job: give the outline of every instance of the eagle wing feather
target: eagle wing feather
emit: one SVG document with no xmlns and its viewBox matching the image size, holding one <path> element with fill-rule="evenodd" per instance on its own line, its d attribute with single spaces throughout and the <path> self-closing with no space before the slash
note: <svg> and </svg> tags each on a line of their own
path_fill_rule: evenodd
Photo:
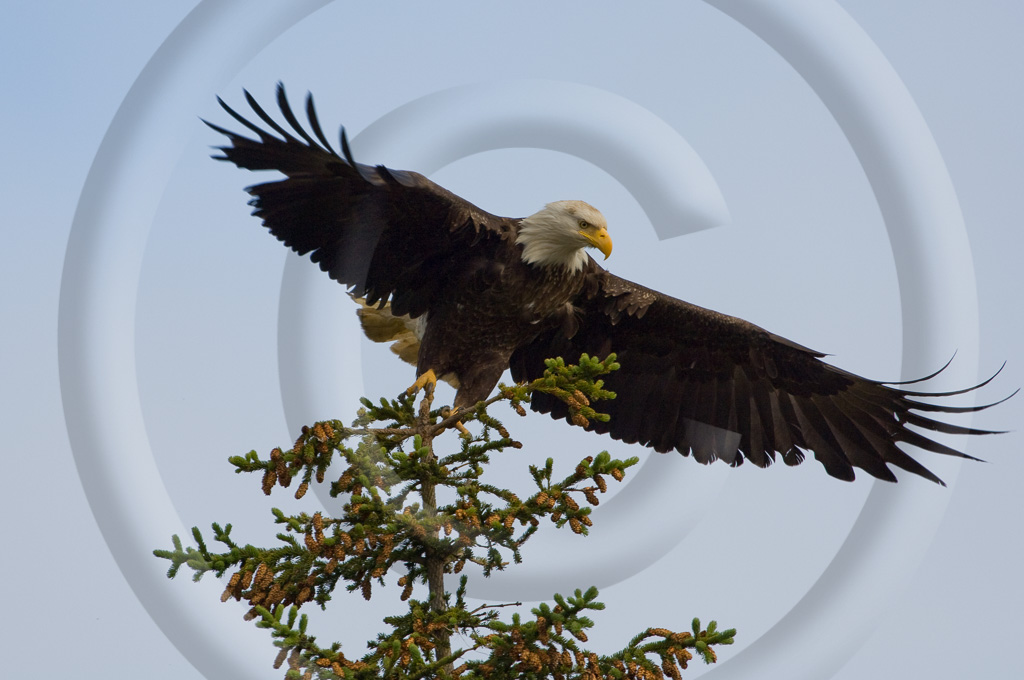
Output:
<svg viewBox="0 0 1024 680">
<path fill-rule="evenodd" d="M 592 421 L 587 428 L 629 443 L 640 443 L 662 452 L 676 450 L 705 464 L 720 458 L 736 466 L 747 460 L 762 468 L 772 463 L 778 453 L 787 464 L 798 464 L 809 450 L 833 477 L 852 481 L 856 467 L 877 478 L 895 482 L 891 464 L 942 484 L 940 479 L 896 445 L 901 442 L 936 453 L 965 458 L 973 458 L 907 427 L 908 423 L 929 431 L 952 434 L 988 434 L 993 433 L 936 420 L 915 412 L 954 413 L 981 410 L 987 406 L 959 407 L 919 401 L 911 397 L 944 395 L 900 389 L 901 383 L 875 382 L 826 364 L 819 353 L 743 320 L 690 304 L 618 277 L 591 262 L 588 283 L 574 303 L 578 311 L 578 327 L 571 337 L 557 327 L 517 350 L 510 362 L 514 380 L 530 380 L 544 373 L 544 358 L 558 355 L 572 361 L 584 352 L 601 358 L 614 351 L 622 368 L 605 378 L 606 387 L 618 396 L 597 408 L 611 415 L 609 422 Z M 569 416 L 565 403 L 540 393 L 533 398 L 532 409 L 560 418 Z"/>
<path fill-rule="evenodd" d="M 245 118 L 218 98 L 225 111 L 257 136 L 252 139 L 207 122 L 210 127 L 227 137 L 230 143 L 221 147 L 218 158 L 249 170 L 278 170 L 286 178 L 248 186 L 253 212 L 275 237 L 300 255 L 308 255 L 320 268 L 370 305 L 390 304 L 393 315 L 417 317 L 428 311 L 430 301 L 441 297 L 452 282 L 446 271 L 473 269 L 471 258 L 494 258 L 499 247 L 515 243 L 516 220 L 492 215 L 441 187 L 418 173 L 356 163 L 343 128 L 341 134 L 341 156 L 330 147 L 317 119 L 311 94 L 307 99 L 306 111 L 312 135 L 304 129 L 289 105 L 283 85 L 277 85 L 277 103 L 292 132 L 273 119 L 247 91 L 244 96 L 258 119 L 274 134 Z"/>
</svg>

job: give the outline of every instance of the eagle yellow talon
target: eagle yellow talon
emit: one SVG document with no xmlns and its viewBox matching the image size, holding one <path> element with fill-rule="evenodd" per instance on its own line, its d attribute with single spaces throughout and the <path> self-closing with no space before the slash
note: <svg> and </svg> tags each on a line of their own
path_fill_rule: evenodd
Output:
<svg viewBox="0 0 1024 680">
<path fill-rule="evenodd" d="M 449 409 L 447 407 L 440 412 L 443 419 L 447 419 L 458 413 L 460 409 L 456 407 Z M 471 436 L 471 434 L 461 421 L 456 421 L 453 425 L 460 433 L 460 435 Z"/>
<path fill-rule="evenodd" d="M 441 418 L 446 420 L 459 413 L 459 406 L 452 409 L 445 407 L 441 411 Z M 458 430 L 460 434 L 464 434 L 467 436 L 472 436 L 460 420 L 458 420 L 451 426 Z"/>
<path fill-rule="evenodd" d="M 437 378 L 433 369 L 429 369 L 417 378 L 413 385 L 407 389 L 407 394 L 413 394 L 429 385 L 433 388 L 436 388 Z"/>
</svg>

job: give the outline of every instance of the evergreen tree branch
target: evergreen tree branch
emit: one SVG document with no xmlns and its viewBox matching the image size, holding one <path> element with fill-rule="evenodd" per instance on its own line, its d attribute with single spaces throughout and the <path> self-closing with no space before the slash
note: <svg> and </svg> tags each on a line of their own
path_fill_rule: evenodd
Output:
<svg viewBox="0 0 1024 680">
<path fill-rule="evenodd" d="M 501 610 L 521 603 L 467 606 L 465 575 L 453 595 L 445 590 L 445 575 L 460 573 L 469 562 L 487 575 L 522 560 L 520 550 L 544 519 L 583 535 L 592 526 L 591 509 L 608 488 L 607 477 L 620 482 L 637 459 L 616 460 L 606 452 L 583 458 L 567 476 L 556 478 L 554 458 L 529 469 L 537 490 L 525 498 L 481 478 L 491 456 L 521 446 L 487 408 L 504 400 L 520 415 L 535 392 L 551 393 L 569 405 L 571 421 L 579 425 L 608 418 L 592 405 L 615 394 L 604 390 L 600 376 L 618 368 L 613 354 L 602 362 L 584 355 L 577 366 L 567 366 L 561 359 L 549 360 L 544 377 L 530 383 L 501 387 L 495 396 L 453 416 L 447 409 L 432 409 L 433 391 L 429 386 L 417 404 L 409 394 L 376 403 L 366 400 L 351 427 L 333 419 L 305 427 L 290 448 L 274 448 L 265 460 L 254 451 L 230 459 L 237 472 L 260 473 L 262 490 L 266 495 L 299 479 L 294 496 L 300 499 L 312 484 L 330 484 L 330 494 L 348 499 L 337 517 L 272 509 L 279 544 L 268 548 L 235 543 L 231 525 L 212 524 L 213 550 L 197 527 L 192 531 L 193 547 L 172 536 L 172 549 L 153 552 L 170 563 L 167 576 L 174 578 L 185 565 L 197 580 L 210 571 L 219 578 L 229 574 L 222 598 L 248 602 L 246 617 L 269 631 L 279 651 L 274 667 L 286 667 L 285 678 L 490 678 L 676 678 L 696 652 L 709 664 L 716 659 L 714 647 L 732 643 L 735 630 L 719 631 L 714 621 L 703 631 L 695 618 L 690 633 L 648 627 L 616 654 L 602 656 L 581 648 L 593 623 L 586 613 L 602 609 L 595 587 L 536 606 L 530 619 L 514 612 L 509 622 L 499 616 Z M 370 600 L 374 581 L 382 585 L 395 570 L 407 611 L 383 620 L 384 628 L 360 659 L 346 656 L 337 642 L 323 648 L 307 630 L 307 618 L 299 609 L 311 601 L 324 608 L 340 584 Z M 439 456 L 434 446 L 458 422 L 478 425 L 478 433 L 460 436 L 458 450 Z M 340 459 L 343 471 L 336 480 L 326 480 L 327 471 Z M 412 598 L 417 587 L 426 587 L 426 601 Z M 451 646 L 455 634 L 466 642 L 456 650 Z M 438 489 L 447 489 L 448 502 L 439 502 Z"/>
</svg>

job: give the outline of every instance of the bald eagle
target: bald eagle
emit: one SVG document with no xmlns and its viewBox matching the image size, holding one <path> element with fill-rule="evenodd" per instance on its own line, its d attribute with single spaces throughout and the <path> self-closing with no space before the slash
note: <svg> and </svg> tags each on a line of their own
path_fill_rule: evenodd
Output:
<svg viewBox="0 0 1024 680">
<path fill-rule="evenodd" d="M 993 406 L 959 407 L 920 401 L 913 397 L 946 397 L 974 390 L 990 381 L 959 391 L 927 393 L 908 389 L 907 384 L 871 381 L 822 362 L 821 354 L 741 319 L 705 309 L 613 275 L 591 259 L 586 249 L 597 249 L 607 260 L 613 249 L 606 222 L 600 211 L 580 200 L 555 201 L 527 218 L 496 217 L 416 173 L 355 162 L 342 128 L 339 155 L 321 130 L 310 94 L 306 101 L 307 131 L 297 119 L 279 83 L 276 98 L 288 131 L 245 92 L 248 104 L 267 130 L 246 119 L 218 98 L 227 113 L 256 136 L 250 138 L 206 122 L 230 141 L 215 157 L 249 170 L 277 170 L 286 177 L 248 187 L 254 214 L 275 237 L 300 255 L 306 254 L 358 301 L 363 329 L 371 340 L 395 343 L 393 350 L 417 368 L 416 388 L 443 378 L 457 388 L 453 407 L 467 408 L 488 397 L 506 368 L 517 382 L 542 376 L 546 358 L 617 355 L 622 368 L 607 377 L 605 386 L 618 396 L 601 407 L 611 416 L 609 422 L 590 421 L 589 429 L 663 452 L 675 450 L 706 464 L 720 458 L 736 466 L 746 460 L 765 468 L 779 454 L 788 465 L 799 464 L 810 451 L 832 477 L 853 481 L 856 467 L 879 479 L 897 482 L 890 464 L 942 484 L 940 479 L 896 445 L 901 442 L 938 454 L 973 458 L 907 427 L 911 425 L 939 433 L 979 435 L 993 432 L 945 423 L 921 413 L 964 413 Z M 562 419 L 569 416 L 564 402 L 540 393 L 532 401 L 532 409 Z"/>
</svg>

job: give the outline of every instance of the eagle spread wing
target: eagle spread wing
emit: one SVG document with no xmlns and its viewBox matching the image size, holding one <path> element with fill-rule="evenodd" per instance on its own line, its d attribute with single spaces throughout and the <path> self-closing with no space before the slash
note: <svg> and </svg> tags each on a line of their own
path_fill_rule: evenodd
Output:
<svg viewBox="0 0 1024 680">
<path fill-rule="evenodd" d="M 514 380 L 532 380 L 543 373 L 543 359 L 552 356 L 575 357 L 584 352 L 600 357 L 615 351 L 622 368 L 606 377 L 604 385 L 618 396 L 597 408 L 611 416 L 608 422 L 592 421 L 587 428 L 629 443 L 641 443 L 663 453 L 674 449 L 705 464 L 720 458 L 735 466 L 747 459 L 761 468 L 773 463 L 777 452 L 788 465 L 797 465 L 810 450 L 831 476 L 852 481 L 855 466 L 882 480 L 897 481 L 888 463 L 942 484 L 941 480 L 896 445 L 901 441 L 932 452 L 966 458 L 973 458 L 906 427 L 910 424 L 931 431 L 954 434 L 989 434 L 994 432 L 944 423 L 915 412 L 958 413 L 979 411 L 990 406 L 958 407 L 917 401 L 911 397 L 944 397 L 973 390 L 991 381 L 957 392 L 931 393 L 903 389 L 908 383 L 882 383 L 868 380 L 820 361 L 823 355 L 743 320 L 700 307 L 622 279 L 593 264 L 583 291 L 577 298 L 578 328 L 570 338 L 562 329 L 553 329 L 513 354 L 510 365 Z M 566 404 L 549 395 L 535 395 L 531 408 L 558 418 L 568 416 Z"/>
<path fill-rule="evenodd" d="M 309 255 L 333 279 L 349 287 L 354 297 L 365 298 L 368 305 L 390 302 L 392 315 L 418 317 L 426 312 L 431 302 L 443 294 L 450 279 L 432 274 L 444 271 L 463 271 L 481 266 L 479 261 L 494 257 L 494 249 L 502 242 L 510 244 L 515 240 L 515 220 L 497 217 L 444 189 L 419 173 L 355 163 L 343 128 L 341 134 L 342 157 L 333 150 L 318 122 L 311 95 L 306 107 L 312 135 L 300 125 L 286 98 L 284 87 L 277 87 L 278 104 L 292 131 L 287 130 L 267 114 L 247 91 L 244 96 L 257 116 L 279 136 L 271 134 L 241 116 L 219 98 L 220 105 L 235 119 L 258 136 L 254 140 L 207 122 L 208 126 L 228 137 L 232 144 L 219 148 L 224 155 L 216 157 L 248 170 L 278 170 L 287 178 L 247 187 L 254 211 L 271 233 L 300 255 Z"/>
<path fill-rule="evenodd" d="M 248 104 L 274 135 L 245 119 L 221 101 L 226 111 L 257 136 L 254 140 L 208 123 L 230 141 L 219 158 L 251 170 L 278 170 L 285 178 L 248 187 L 255 213 L 278 239 L 301 255 L 309 253 L 322 270 L 392 318 L 363 319 L 372 339 L 391 340 L 394 325 L 402 335 L 400 353 L 407 361 L 418 357 L 420 374 L 438 367 L 455 375 L 476 375 L 483 356 L 493 365 L 470 391 L 486 395 L 507 365 L 517 381 L 540 377 L 546 358 L 617 355 L 622 368 L 605 379 L 618 398 L 600 405 L 611 420 L 590 422 L 589 428 L 629 443 L 641 443 L 663 453 L 674 449 L 705 464 L 720 458 L 736 466 L 746 459 L 763 468 L 780 456 L 793 466 L 811 451 L 833 477 L 852 481 L 855 466 L 882 480 L 897 481 L 890 464 L 940 483 L 938 478 L 898 446 L 901 442 L 940 454 L 972 458 L 907 426 L 947 434 L 989 434 L 993 432 L 945 423 L 923 414 L 969 413 L 993 406 L 959 407 L 920 401 L 915 397 L 946 397 L 976 389 L 990 381 L 956 392 L 928 393 L 906 389 L 907 384 L 870 381 L 822 362 L 820 354 L 745 321 L 693 305 L 612 275 L 583 255 L 583 246 L 611 251 L 603 215 L 580 201 L 562 201 L 522 220 L 493 216 L 416 173 L 355 163 L 342 129 L 340 155 L 332 149 L 320 127 L 310 97 L 305 108 L 312 134 L 301 127 L 279 85 L 278 103 L 291 131 L 278 124 L 246 93 Z M 559 418 L 568 416 L 565 404 L 545 394 L 536 394 L 531 407 Z"/>
</svg>

